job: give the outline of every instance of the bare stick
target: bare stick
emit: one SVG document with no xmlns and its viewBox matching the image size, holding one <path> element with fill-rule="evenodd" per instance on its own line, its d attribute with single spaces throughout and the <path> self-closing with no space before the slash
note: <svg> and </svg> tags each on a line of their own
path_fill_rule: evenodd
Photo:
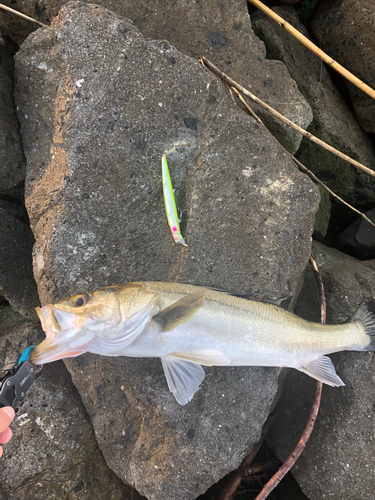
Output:
<svg viewBox="0 0 375 500">
<path fill-rule="evenodd" d="M 370 87 L 334 60 L 314 44 L 300 32 L 273 11 L 258 0 L 249 0 L 247 1 L 258 8 L 278 24 L 320 58 L 344 77 L 372 98 L 375 99 L 375 91 Z"/>
<path fill-rule="evenodd" d="M 342 203 L 349 207 L 350 209 L 358 214 L 365 220 L 373 226 L 375 227 L 375 223 L 370 220 L 365 214 L 356 209 L 336 194 L 330 189 L 312 172 L 306 167 L 289 152 L 287 152 L 298 165 L 304 171 L 309 175 L 333 196 L 337 199 Z M 267 128 L 263 122 L 260 118 L 252 109 L 244 99 L 237 89 L 231 87 L 246 108 L 249 112 L 263 127 Z"/>
<path fill-rule="evenodd" d="M 257 474 L 264 471 L 272 468 L 275 464 L 272 460 L 268 460 L 268 461 L 255 464 L 247 467 L 245 471 L 244 470 L 244 474 L 248 475 L 253 474 Z"/>
<path fill-rule="evenodd" d="M 312 268 L 314 272 L 317 283 L 320 301 L 321 323 L 324 324 L 326 323 L 326 297 L 325 295 L 323 282 L 317 265 L 315 260 L 313 256 L 311 254 L 310 259 L 310 263 Z"/>
<path fill-rule="evenodd" d="M 233 80 L 220 70 L 204 57 L 201 58 L 201 63 L 220 77 L 223 81 L 241 92 L 261 107 L 286 124 L 303 135 L 308 139 L 329 151 L 335 154 L 339 157 L 348 162 L 372 176 L 375 177 L 375 172 L 369 168 L 346 155 L 319 139 L 309 132 L 306 131 L 258 98 L 253 94 Z"/>
<path fill-rule="evenodd" d="M 0 4 L 0 8 L 25 19 L 32 22 L 36 23 L 41 26 L 46 27 L 50 27 L 34 19 L 15 10 L 2 4 Z"/>
</svg>

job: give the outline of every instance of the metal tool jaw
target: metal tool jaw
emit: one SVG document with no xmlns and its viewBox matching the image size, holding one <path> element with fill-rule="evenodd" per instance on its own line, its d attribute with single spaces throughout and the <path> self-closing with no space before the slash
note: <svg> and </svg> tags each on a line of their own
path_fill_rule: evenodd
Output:
<svg viewBox="0 0 375 500">
<path fill-rule="evenodd" d="M 37 367 L 29 362 L 29 359 L 32 351 L 34 350 L 35 346 L 30 346 L 24 350 L 24 351 L 15 362 L 8 363 L 4 368 L 5 374 L 0 380 L 0 408 L 6 406 L 12 406 L 15 411 L 19 401 L 23 400 L 28 390 L 34 381 L 36 379 L 41 375 L 42 367 Z"/>
</svg>

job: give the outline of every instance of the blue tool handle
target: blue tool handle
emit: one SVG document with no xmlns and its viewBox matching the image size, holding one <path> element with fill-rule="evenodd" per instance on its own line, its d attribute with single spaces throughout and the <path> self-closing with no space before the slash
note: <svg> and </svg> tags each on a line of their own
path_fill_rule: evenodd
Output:
<svg viewBox="0 0 375 500">
<path fill-rule="evenodd" d="M 30 346 L 24 350 L 18 361 L 18 365 L 19 365 L 24 361 L 29 361 L 30 356 L 32 352 L 35 348 L 37 346 L 33 345 L 31 346 Z"/>
</svg>

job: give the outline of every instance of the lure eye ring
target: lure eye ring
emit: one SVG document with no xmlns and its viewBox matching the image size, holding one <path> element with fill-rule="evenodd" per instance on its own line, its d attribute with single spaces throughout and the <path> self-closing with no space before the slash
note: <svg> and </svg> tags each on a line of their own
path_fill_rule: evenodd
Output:
<svg viewBox="0 0 375 500">
<path fill-rule="evenodd" d="M 87 302 L 89 297 L 85 294 L 80 294 L 76 296 L 75 296 L 73 300 L 75 306 L 80 307 L 84 306 Z"/>
</svg>

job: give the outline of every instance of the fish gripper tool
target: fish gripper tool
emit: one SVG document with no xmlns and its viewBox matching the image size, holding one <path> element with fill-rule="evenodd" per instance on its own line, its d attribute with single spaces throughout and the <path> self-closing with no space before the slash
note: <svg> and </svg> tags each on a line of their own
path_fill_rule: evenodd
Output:
<svg viewBox="0 0 375 500">
<path fill-rule="evenodd" d="M 12 406 L 15 411 L 19 401 L 23 400 L 32 383 L 39 377 L 42 371 L 42 367 L 36 372 L 37 367 L 29 362 L 30 355 L 36 346 L 30 346 L 24 350 L 22 354 L 18 357 L 16 361 L 8 363 L 4 368 L 5 374 L 0 380 L 0 408 L 7 406 Z"/>
</svg>

